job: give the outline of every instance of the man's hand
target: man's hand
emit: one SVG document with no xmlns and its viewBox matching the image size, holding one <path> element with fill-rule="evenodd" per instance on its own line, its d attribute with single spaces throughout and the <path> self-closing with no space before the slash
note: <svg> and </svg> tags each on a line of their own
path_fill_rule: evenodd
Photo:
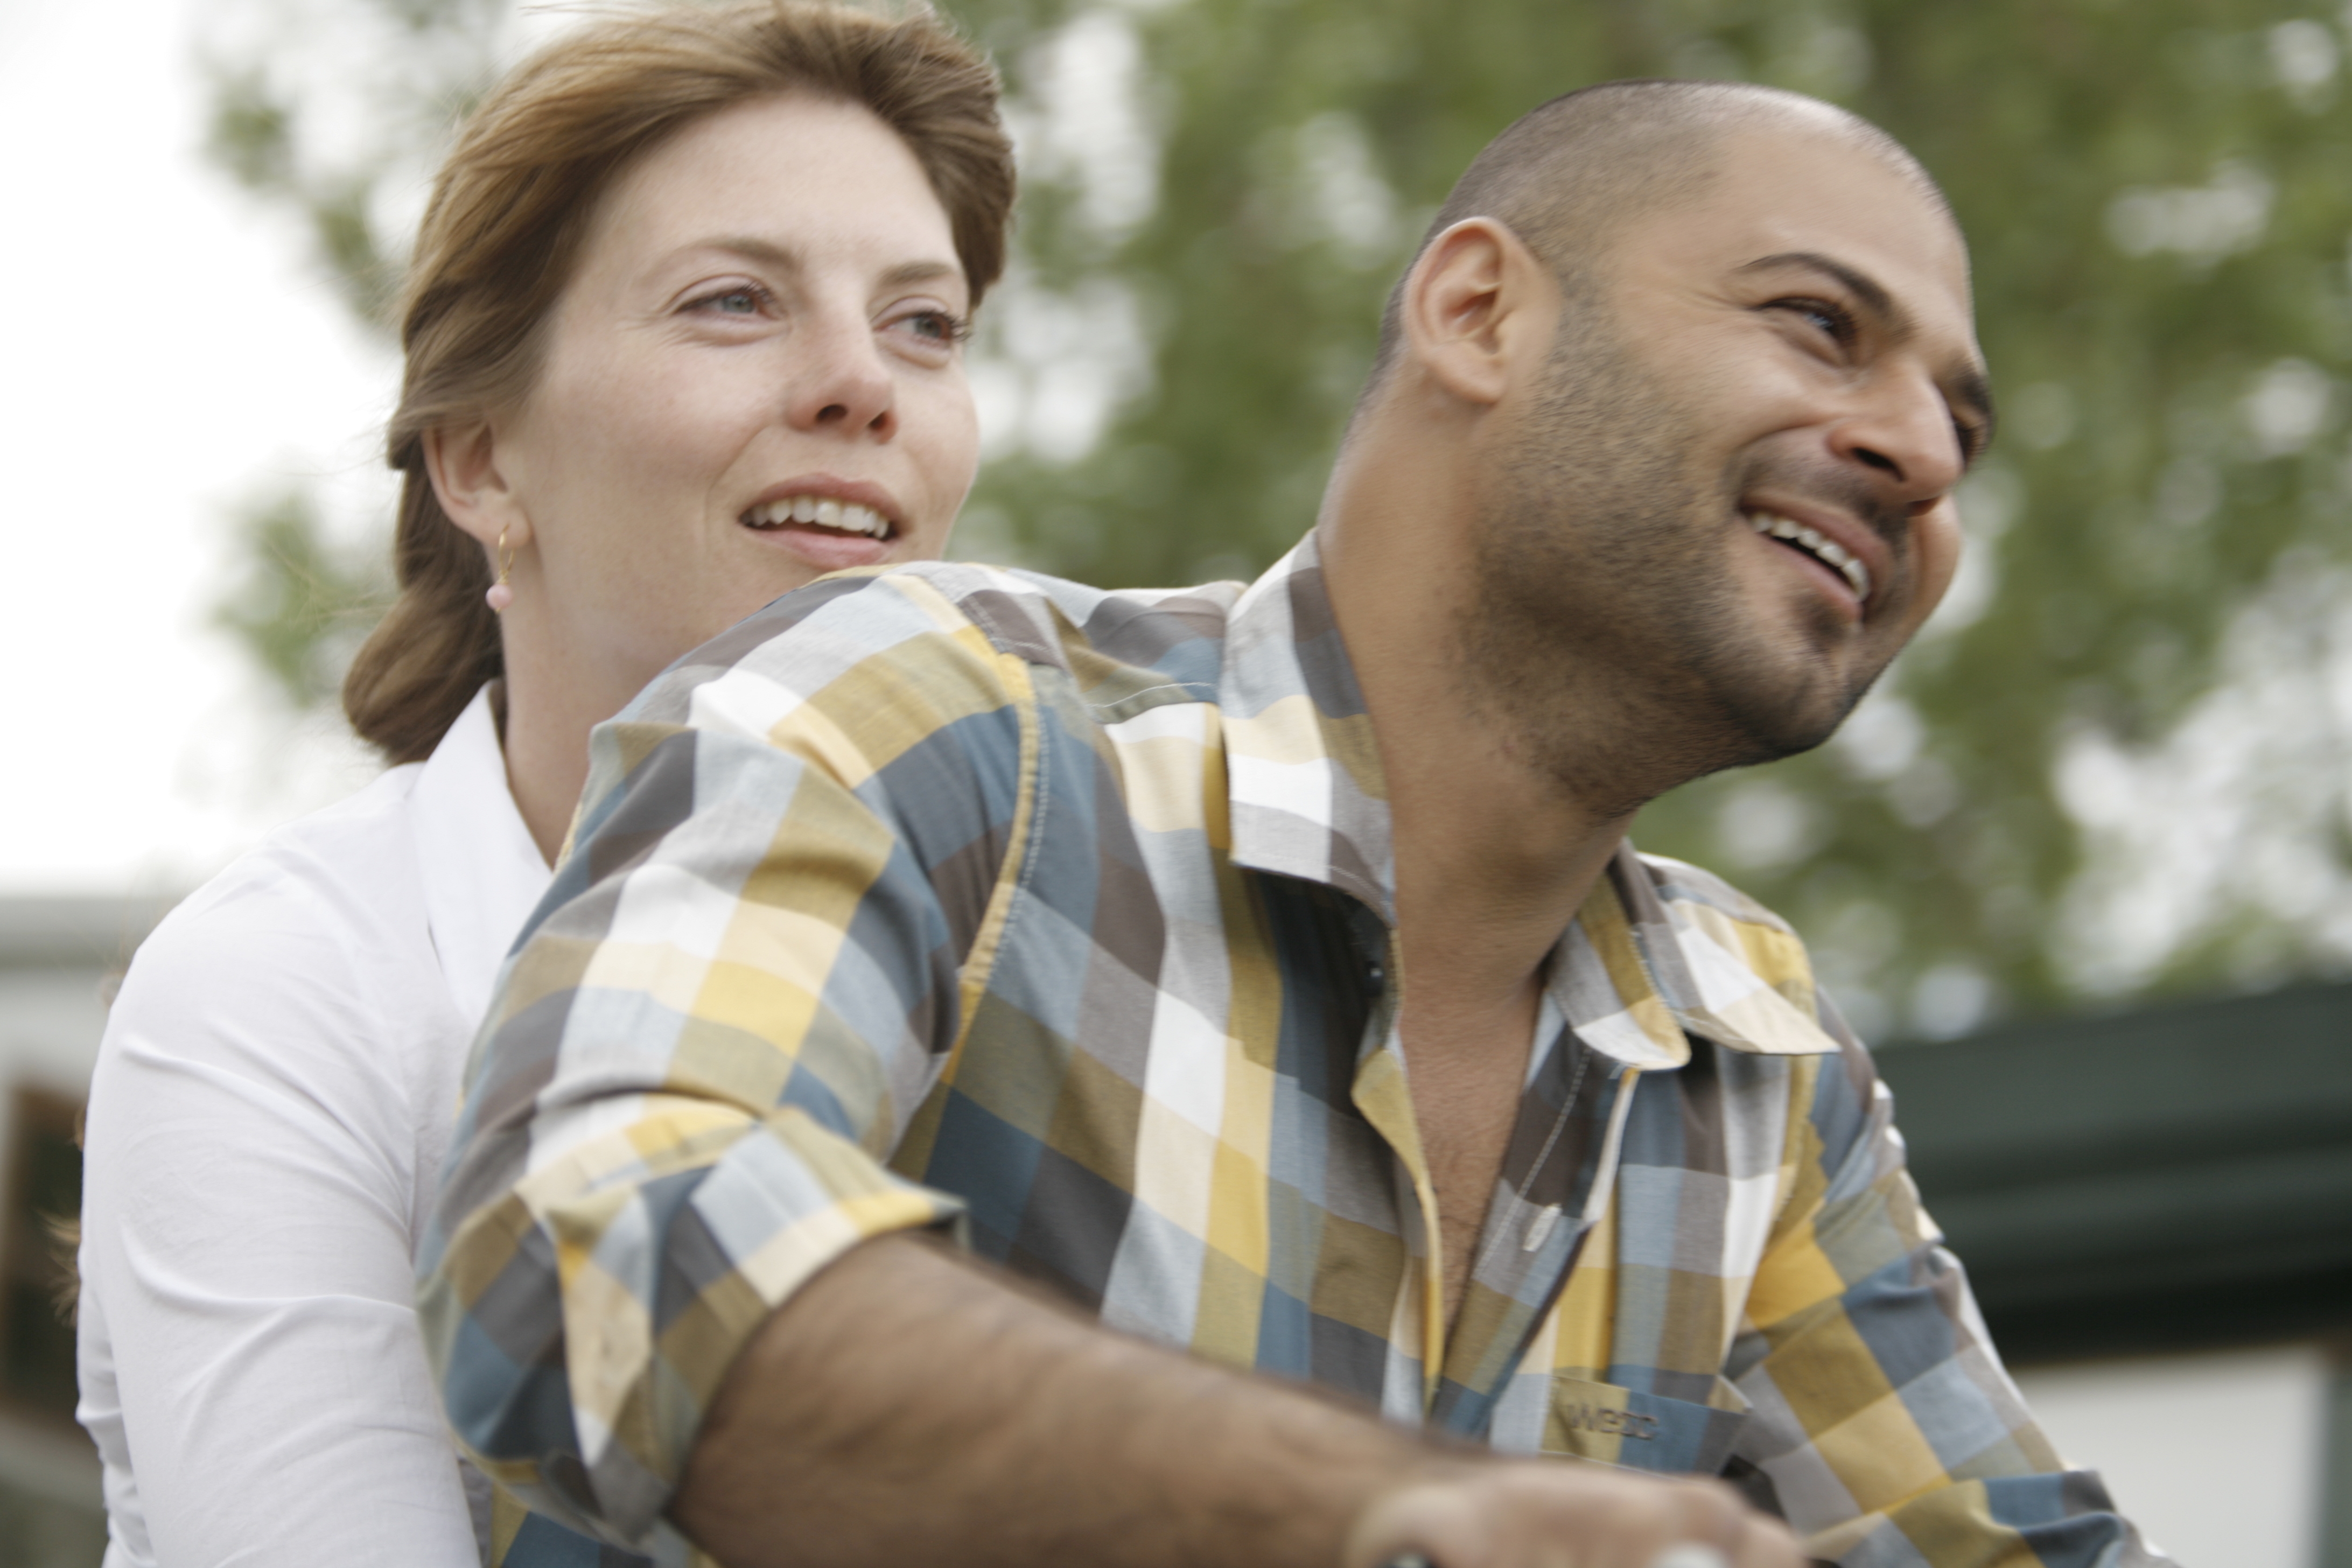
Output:
<svg viewBox="0 0 2352 1568">
<path fill-rule="evenodd" d="M 1749 1510 L 1729 1489 L 1715 1481 L 1658 1479 L 1568 1460 L 1480 1464 L 1447 1479 L 1410 1486 L 1377 1500 L 1356 1521 L 1343 1555 L 1341 1568 L 1381 1568 L 1402 1562 L 1424 1561 L 1433 1568 L 1803 1568 L 1804 1560 L 1785 1527 Z"/>
</svg>

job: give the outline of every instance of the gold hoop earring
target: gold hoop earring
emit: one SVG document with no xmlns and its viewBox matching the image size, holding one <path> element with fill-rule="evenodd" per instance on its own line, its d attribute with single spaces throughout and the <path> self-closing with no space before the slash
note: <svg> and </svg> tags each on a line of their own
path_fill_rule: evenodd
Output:
<svg viewBox="0 0 2352 1568">
<path fill-rule="evenodd" d="M 497 580 L 487 591 L 486 597 L 488 606 L 496 613 L 503 613 L 513 603 L 513 591 L 509 583 L 510 569 L 513 562 L 513 554 L 507 542 L 508 530 L 502 526 L 496 547 L 499 563 Z"/>
</svg>

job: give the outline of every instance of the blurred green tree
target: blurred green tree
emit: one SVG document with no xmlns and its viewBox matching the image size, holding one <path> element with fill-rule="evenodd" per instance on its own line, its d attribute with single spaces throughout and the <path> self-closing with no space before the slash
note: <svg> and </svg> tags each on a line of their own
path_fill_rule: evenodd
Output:
<svg viewBox="0 0 2352 1568">
<path fill-rule="evenodd" d="M 1492 0 L 1450 7 L 1391 0 L 949 0 L 1006 70 L 1026 182 L 1014 274 L 989 310 L 974 368 L 993 443 L 957 549 L 1119 585 L 1251 574 L 1307 527 L 1344 417 L 1367 368 L 1384 292 L 1453 178 L 1494 132 L 1544 98 L 1612 76 L 1751 79 L 1823 95 L 1886 125 L 1941 179 L 1974 245 L 1980 328 L 2007 414 L 2003 437 L 1963 499 L 1972 557 L 1946 610 L 1835 742 L 1812 755 L 1686 787 L 1643 814 L 1643 845 L 1717 866 L 1797 921 L 1867 1029 L 1935 1033 L 2123 991 L 2244 984 L 2342 964 L 2352 952 L 2351 673 L 2342 375 L 2352 351 L 2352 107 L 2343 92 L 2347 18 L 2288 0 L 1990 0 L 1941 7 L 1889 0 Z M 262 155 L 226 155 L 254 188 L 310 215 L 319 252 L 365 310 L 382 298 L 383 229 L 352 246 L 350 215 L 378 211 L 361 187 L 288 180 L 302 121 L 227 69 L 217 100 Z M 446 25 L 481 26 L 488 1 L 315 0 Z"/>
<path fill-rule="evenodd" d="M 404 253 L 429 170 L 454 123 L 494 69 L 512 16 L 509 0 L 233 0 L 213 12 L 198 56 L 209 107 L 204 148 L 210 162 L 272 211 L 294 219 L 314 260 L 357 321 L 391 348 L 393 305 Z M 391 598 L 387 527 L 337 528 L 319 487 L 299 481 L 273 489 L 231 510 L 234 559 L 211 619 L 251 658 L 268 689 L 295 713 L 335 708 L 349 659 Z"/>
<path fill-rule="evenodd" d="M 311 493 L 296 487 L 245 508 L 236 515 L 238 577 L 215 605 L 214 623 L 238 641 L 289 706 L 299 711 L 335 704 L 350 658 L 387 603 L 381 549 L 365 552 L 337 545 L 320 517 Z"/>
</svg>

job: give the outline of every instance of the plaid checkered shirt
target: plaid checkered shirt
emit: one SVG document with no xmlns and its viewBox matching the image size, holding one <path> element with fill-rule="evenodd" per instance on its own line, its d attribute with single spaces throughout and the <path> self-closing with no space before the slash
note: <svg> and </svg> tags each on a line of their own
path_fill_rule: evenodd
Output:
<svg viewBox="0 0 2352 1568">
<path fill-rule="evenodd" d="M 1436 1209 L 1400 1052 L 1389 822 L 1371 726 L 1335 626 L 1312 536 L 1254 585 L 1113 594 L 1023 573 L 935 563 L 828 579 L 782 599 L 680 663 L 594 737 L 593 771 L 569 858 L 509 965 L 482 1035 L 421 1289 L 428 1344 L 458 1436 L 483 1468 L 540 1511 L 668 1562 L 691 1552 L 663 1514 L 723 1371 L 770 1312 L 845 1249 L 898 1229 L 950 1226 L 972 1251 L 1049 1283 L 1115 1328 L 1215 1360 L 1344 1390 L 1392 1417 L 1519 1450 L 1730 1477 L 1799 1530 L 1813 1557 L 1859 1568 L 2158 1563 L 2089 1473 L 2068 1473 L 2024 1409 L 1906 1173 L 1886 1089 L 1813 983 L 1802 948 L 1782 921 L 1695 868 L 1622 850 L 1552 952 L 1522 1098 L 1456 1322 L 1444 1326 Z"/>
</svg>

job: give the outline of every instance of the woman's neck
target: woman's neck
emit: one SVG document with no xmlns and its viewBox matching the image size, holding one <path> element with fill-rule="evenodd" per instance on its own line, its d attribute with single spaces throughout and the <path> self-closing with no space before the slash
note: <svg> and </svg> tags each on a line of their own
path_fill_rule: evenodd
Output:
<svg viewBox="0 0 2352 1568">
<path fill-rule="evenodd" d="M 567 660 L 532 650 L 533 638 L 509 635 L 505 639 L 503 750 L 509 788 L 528 831 L 551 866 L 562 847 L 588 773 L 590 731 L 625 705 L 657 670 L 646 671 L 642 678 L 619 668 L 610 659 Z"/>
</svg>

